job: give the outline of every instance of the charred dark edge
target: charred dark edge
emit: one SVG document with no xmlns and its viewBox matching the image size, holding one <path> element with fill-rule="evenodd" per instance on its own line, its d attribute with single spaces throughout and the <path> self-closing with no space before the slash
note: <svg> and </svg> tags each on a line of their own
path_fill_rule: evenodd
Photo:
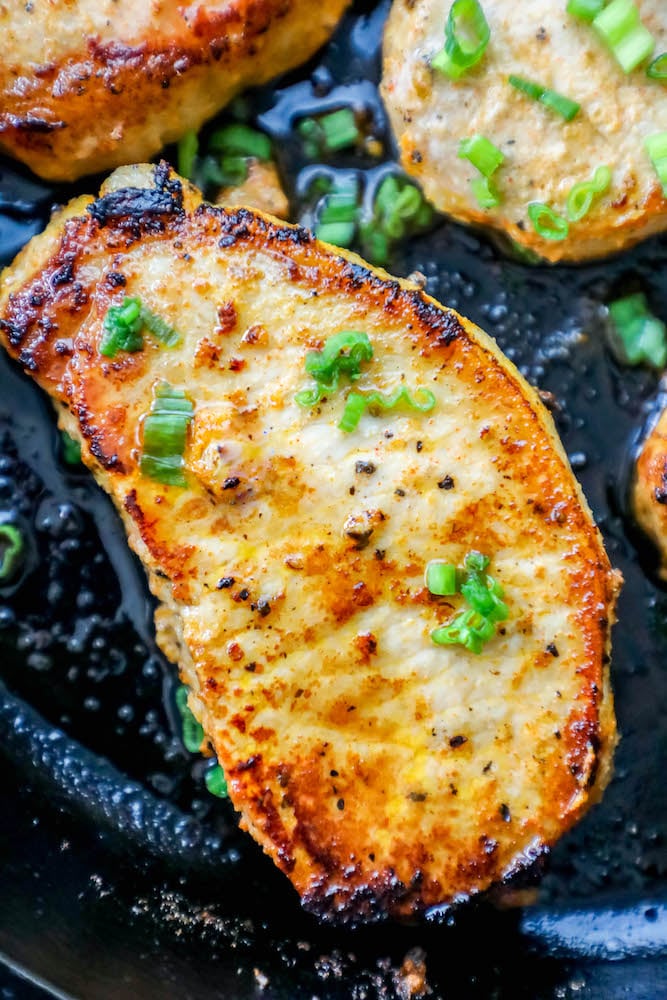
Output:
<svg viewBox="0 0 667 1000">
<path fill-rule="evenodd" d="M 171 216 L 183 213 L 183 189 L 180 180 L 171 173 L 167 163 L 163 161 L 156 166 L 154 172 L 155 188 L 123 188 L 102 197 L 87 206 L 87 211 L 102 229 L 113 219 L 125 219 L 139 223 L 147 216 Z"/>
<path fill-rule="evenodd" d="M 373 290 L 385 293 L 384 309 L 397 309 L 400 304 L 407 304 L 414 312 L 421 323 L 427 328 L 439 346 L 448 346 L 460 336 L 466 333 L 455 312 L 430 301 L 419 289 L 406 289 L 396 279 L 382 277 L 364 264 L 353 262 L 342 256 L 341 285 L 346 284 L 355 290 L 370 285 Z M 282 250 L 285 243 L 302 248 L 317 247 L 317 242 L 311 232 L 299 226 L 278 226 L 269 220 L 244 208 L 230 210 L 202 203 L 193 215 L 214 215 L 221 225 L 222 233 L 218 240 L 218 246 L 225 250 L 238 243 L 253 239 L 258 235 L 264 236 L 268 242 L 277 242 Z"/>
<path fill-rule="evenodd" d="M 8 131 L 12 129 L 22 133 L 45 134 L 49 134 L 56 131 L 67 128 L 67 122 L 57 119 L 51 120 L 28 114 L 23 116 L 10 113 L 0 114 L 0 134 Z"/>
</svg>

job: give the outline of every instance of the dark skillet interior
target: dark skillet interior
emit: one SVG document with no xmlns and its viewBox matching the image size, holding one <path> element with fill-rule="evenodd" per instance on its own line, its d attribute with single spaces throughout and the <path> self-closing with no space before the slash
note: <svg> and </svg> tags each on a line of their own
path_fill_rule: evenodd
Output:
<svg viewBox="0 0 667 1000">
<path fill-rule="evenodd" d="M 0 851 L 0 949 L 12 960 L 74 997 L 104 997 L 349 998 L 410 997 L 401 969 L 406 953 L 425 964 L 430 996 L 492 998 L 657 997 L 667 989 L 667 797 L 662 791 L 667 765 L 667 595 L 653 581 L 651 552 L 643 548 L 625 505 L 626 482 L 638 433 L 656 407 L 657 374 L 619 366 L 606 345 L 604 304 L 621 292 L 643 288 L 657 314 L 667 319 L 667 238 L 657 239 L 610 261 L 586 267 L 533 267 L 512 261 L 483 237 L 441 219 L 431 233 L 399 248 L 388 268 L 396 274 L 425 273 L 431 294 L 482 325 L 537 387 L 552 393 L 559 432 L 606 540 L 610 558 L 626 577 L 614 637 L 613 677 L 621 739 L 614 778 L 603 802 L 556 848 L 540 886 L 537 907 L 508 913 L 475 904 L 420 927 L 387 926 L 351 932 L 324 929 L 302 913 L 292 890 L 249 838 L 238 832 L 232 807 L 209 796 L 202 783 L 203 762 L 183 750 L 173 699 L 174 672 L 154 646 L 148 588 L 110 505 L 81 467 L 66 465 L 49 403 L 15 367 L 0 357 L 0 519 L 17 518 L 29 539 L 28 559 L 17 583 L 0 591 Z M 379 40 L 388 4 L 357 3 L 320 59 L 277 87 L 251 95 L 252 114 L 272 136 L 296 207 L 304 178 L 298 147 L 289 139 L 292 116 L 351 102 L 368 110 L 387 139 L 375 85 L 379 75 Z M 70 197 L 72 189 L 49 189 L 7 163 L 0 165 L 0 262 L 7 263 L 29 236 L 43 228 L 52 204 Z M 341 167 L 382 170 L 356 154 L 338 161 Z M 95 191 L 98 179 L 86 179 L 77 189 Z"/>
</svg>

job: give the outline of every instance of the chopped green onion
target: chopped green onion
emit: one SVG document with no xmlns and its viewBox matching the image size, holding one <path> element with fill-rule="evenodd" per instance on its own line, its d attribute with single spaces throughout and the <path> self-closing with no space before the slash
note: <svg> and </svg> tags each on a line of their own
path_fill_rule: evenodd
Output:
<svg viewBox="0 0 667 1000">
<path fill-rule="evenodd" d="M 624 71 L 628 74 L 652 54 L 656 42 L 646 27 L 641 23 L 639 10 L 633 0 L 612 0 L 592 21 L 593 27 L 612 52 Z"/>
<path fill-rule="evenodd" d="M 430 593 L 439 596 L 450 596 L 459 592 L 459 585 L 457 579 L 457 568 L 452 564 L 447 563 L 442 560 L 431 560 L 427 565 L 425 575 L 425 583 Z"/>
<path fill-rule="evenodd" d="M 353 110 L 349 108 L 343 108 L 322 116 L 319 120 L 319 124 L 323 132 L 324 144 L 327 150 L 336 151 L 355 144 L 358 140 L 360 135 Z"/>
<path fill-rule="evenodd" d="M 663 82 L 667 81 L 667 53 L 662 53 L 648 66 L 646 73 L 649 78 Z"/>
<path fill-rule="evenodd" d="M 224 798 L 228 798 L 228 788 L 227 783 L 223 769 L 220 764 L 216 764 L 205 771 L 204 779 L 207 789 L 210 793 L 217 797 Z"/>
<path fill-rule="evenodd" d="M 364 253 L 375 263 L 382 264 L 386 263 L 391 245 L 406 235 L 427 227 L 432 221 L 433 213 L 418 186 L 392 173 L 384 177 L 375 194 L 371 218 L 364 219 L 360 224 L 360 232 Z"/>
<path fill-rule="evenodd" d="M 271 140 L 267 135 L 242 123 L 232 123 L 212 133 L 209 140 L 209 148 L 215 152 L 223 153 L 227 156 L 234 156 L 244 158 L 252 158 L 265 161 L 271 160 L 272 151 Z"/>
<path fill-rule="evenodd" d="M 567 219 L 557 213 L 548 205 L 544 203 L 535 202 L 528 205 L 528 214 L 534 229 L 543 238 L 556 241 L 564 240 L 569 235 L 569 225 Z"/>
<path fill-rule="evenodd" d="M 508 607 L 502 599 L 504 595 L 503 588 L 486 571 L 489 564 L 489 557 L 476 551 L 472 551 L 465 557 L 464 572 L 453 566 L 434 561 L 427 566 L 427 584 L 431 592 L 445 596 L 460 592 L 471 607 L 467 610 L 461 611 L 451 622 L 433 631 L 430 636 L 437 645 L 459 644 L 477 654 L 481 653 L 485 644 L 495 635 L 496 623 L 506 620 L 509 613 Z M 433 571 L 429 567 L 444 565 L 444 570 L 437 569 Z M 431 576 L 433 584 L 441 589 L 434 589 L 429 580 Z"/>
<path fill-rule="evenodd" d="M 366 394 L 353 389 L 348 395 L 344 411 L 338 427 L 348 433 L 356 429 L 365 410 L 379 409 L 384 410 L 390 410 L 402 405 L 414 410 L 425 413 L 433 409 L 436 404 L 436 398 L 430 390 L 420 387 L 411 395 L 408 388 L 404 386 L 385 396 L 377 390 Z M 421 395 L 422 403 L 416 399 L 417 395 Z"/>
<path fill-rule="evenodd" d="M 650 136 L 645 139 L 645 146 L 662 187 L 663 194 L 667 198 L 667 132 L 661 132 Z"/>
<path fill-rule="evenodd" d="M 188 688 L 182 685 L 177 688 L 175 696 L 176 704 L 182 719 L 182 738 L 185 748 L 191 753 L 199 753 L 204 739 L 204 731 L 202 727 L 195 717 L 188 705 Z"/>
<path fill-rule="evenodd" d="M 187 481 L 183 472 L 183 456 L 185 449 L 187 429 L 194 412 L 193 405 L 182 390 L 176 390 L 164 382 L 156 389 L 154 401 L 150 412 L 144 420 L 143 449 L 140 464 L 142 474 L 167 485 L 186 487 Z"/>
<path fill-rule="evenodd" d="M 119 351 L 134 352 L 141 350 L 144 344 L 142 335 L 141 304 L 140 299 L 126 297 L 120 306 L 111 306 L 106 313 L 103 324 L 103 333 L 99 348 L 99 353 L 106 357 L 114 358 Z"/>
<path fill-rule="evenodd" d="M 601 12 L 605 4 L 605 0 L 568 0 L 567 8 L 567 12 L 580 19 L 591 23 L 597 15 Z"/>
<path fill-rule="evenodd" d="M 432 641 L 438 645 L 460 645 L 477 655 L 483 651 L 484 646 L 495 634 L 494 624 L 475 611 L 470 610 L 459 613 L 450 623 L 435 630 L 431 634 Z"/>
<path fill-rule="evenodd" d="M 119 350 L 134 352 L 143 349 L 144 343 L 142 331 L 145 326 L 164 346 L 171 347 L 178 345 L 182 339 L 181 335 L 160 317 L 144 306 L 138 297 L 126 298 L 120 306 L 113 306 L 108 309 L 103 326 L 104 331 L 100 344 L 99 351 L 104 356 L 114 358 Z"/>
<path fill-rule="evenodd" d="M 490 140 L 479 134 L 461 140 L 458 149 L 458 156 L 469 161 L 484 177 L 488 178 L 504 163 L 504 155 Z"/>
<path fill-rule="evenodd" d="M 359 141 L 361 135 L 357 123 L 354 111 L 348 107 L 344 107 L 316 118 L 311 117 L 303 119 L 297 124 L 297 130 L 303 139 L 306 153 L 310 158 L 315 158 L 322 150 L 333 152 L 356 145 Z"/>
<path fill-rule="evenodd" d="M 199 141 L 196 133 L 190 130 L 184 134 L 178 143 L 177 148 L 177 163 L 178 173 L 183 177 L 191 180 L 194 176 L 194 169 L 199 147 Z"/>
<path fill-rule="evenodd" d="M 578 222 L 587 215 L 591 208 L 595 197 L 602 195 L 609 189 L 612 175 L 609 167 L 603 165 L 597 168 L 593 176 L 592 180 L 575 184 L 568 195 L 567 204 L 567 213 L 571 222 Z"/>
<path fill-rule="evenodd" d="M 9 523 L 1 523 L 0 528 L 0 584 L 5 583 L 15 575 L 23 555 L 25 546 L 22 533 L 16 525 Z"/>
<path fill-rule="evenodd" d="M 358 209 L 356 193 L 348 193 L 339 191 L 335 191 L 326 197 L 323 207 L 319 215 L 319 220 L 320 224 L 343 223 L 355 222 Z"/>
<path fill-rule="evenodd" d="M 70 465 L 77 465 L 81 463 L 81 444 L 73 438 L 67 431 L 61 431 L 61 441 L 63 457 L 64 461 Z"/>
<path fill-rule="evenodd" d="M 366 333 L 355 331 L 342 331 L 327 339 L 322 351 L 311 351 L 306 355 L 305 366 L 306 370 L 318 383 L 314 389 L 300 391 L 295 397 L 297 404 L 307 408 L 317 404 L 323 397 L 337 391 L 340 374 L 346 374 L 352 382 L 360 377 L 362 363 L 372 360 L 373 348 Z"/>
<path fill-rule="evenodd" d="M 482 176 L 472 180 L 472 191 L 481 208 L 492 208 L 500 204 L 500 196 L 492 180 L 492 176 L 505 160 L 504 155 L 490 140 L 479 134 L 461 140 L 458 149 L 458 156 L 469 161 L 479 171 Z"/>
<path fill-rule="evenodd" d="M 432 67 L 454 80 L 459 79 L 465 72 L 475 66 L 483 56 L 490 38 L 490 30 L 482 8 L 478 0 L 454 0 L 449 13 L 445 28 L 445 47 L 432 58 Z"/>
<path fill-rule="evenodd" d="M 181 334 L 167 323 L 166 321 L 142 304 L 140 311 L 140 315 L 143 326 L 149 330 L 163 345 L 170 348 L 178 345 L 182 342 L 182 338 Z"/>
<path fill-rule="evenodd" d="M 500 203 L 500 195 L 491 178 L 477 177 L 472 180 L 471 185 L 472 192 L 481 208 L 487 209 L 497 207 Z"/>
<path fill-rule="evenodd" d="M 644 293 L 636 293 L 614 301 L 609 306 L 609 314 L 623 354 L 623 358 L 629 365 L 648 364 L 661 370 L 667 363 L 667 326 L 651 313 Z"/>
<path fill-rule="evenodd" d="M 508 82 L 519 91 L 561 115 L 568 123 L 576 116 L 580 109 L 580 104 L 542 85 L 511 74 L 508 78 Z"/>
</svg>

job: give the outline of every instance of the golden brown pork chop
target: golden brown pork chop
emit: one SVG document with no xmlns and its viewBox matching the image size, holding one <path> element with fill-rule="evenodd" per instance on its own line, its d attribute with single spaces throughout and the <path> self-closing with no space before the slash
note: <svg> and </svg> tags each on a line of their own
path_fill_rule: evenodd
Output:
<svg viewBox="0 0 667 1000">
<path fill-rule="evenodd" d="M 667 580 L 667 409 L 663 409 L 658 419 L 644 440 L 636 464 L 632 490 L 632 505 L 637 522 L 656 547 L 659 558 L 658 572 L 661 577 Z"/>
<path fill-rule="evenodd" d="M 162 166 L 126 168 L 113 174 L 97 198 L 73 201 L 5 272 L 0 298 L 0 329 L 7 349 L 60 405 L 63 425 L 82 442 L 84 459 L 114 500 L 159 601 L 158 638 L 191 689 L 190 703 L 222 763 L 242 823 L 293 882 L 307 907 L 326 918 L 355 921 L 387 914 L 404 917 L 487 890 L 541 857 L 599 796 L 610 775 L 615 726 L 608 672 L 609 633 L 618 582 L 547 413 L 532 390 L 484 333 L 410 284 L 369 268 L 357 257 L 317 242 L 309 233 L 247 210 L 214 208 Z M 342 330 L 366 333 L 374 349 L 354 390 L 432 392 L 436 403 L 427 413 L 399 407 L 363 413 L 354 431 L 338 427 L 352 384 L 345 377 L 313 407 L 298 405 L 296 395 L 316 385 L 305 371 L 306 356 Z M 463 596 L 432 597 L 424 584 L 425 567 L 435 558 L 460 567 L 473 550 L 487 556 L 509 611 L 478 654 L 460 645 L 435 645 L 431 633 L 465 608 Z M 147 416 L 163 383 L 186 393 L 194 408 L 184 453 L 185 487 L 164 486 L 139 471 Z M 142 351 L 102 356 L 103 318 L 127 296 L 134 296 L 183 335 L 181 345 L 167 349 L 146 333 Z"/>
<path fill-rule="evenodd" d="M 0 5 L 0 148 L 26 163 L 39 175 L 54 180 L 72 180 L 86 173 L 147 159 L 190 129 L 196 130 L 244 88 L 265 82 L 308 59 L 329 37 L 350 0 L 235 0 L 138 3 L 134 0 L 36 0 L 30 3 L 14 1 Z"/>
</svg>

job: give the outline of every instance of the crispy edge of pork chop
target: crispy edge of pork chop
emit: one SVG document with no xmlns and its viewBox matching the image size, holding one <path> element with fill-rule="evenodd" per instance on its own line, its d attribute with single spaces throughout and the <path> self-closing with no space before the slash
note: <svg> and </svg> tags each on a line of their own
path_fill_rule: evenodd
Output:
<svg viewBox="0 0 667 1000">
<path fill-rule="evenodd" d="M 309 233 L 247 210 L 227 211 L 202 204 L 198 193 L 163 166 L 119 169 L 95 199 L 82 197 L 71 204 L 22 251 L 0 285 L 0 333 L 9 351 L 39 383 L 60 401 L 62 424 L 84 442 L 83 459 L 115 501 L 124 520 L 131 547 L 140 555 L 149 573 L 150 587 L 163 605 L 156 617 L 159 640 L 167 656 L 178 660 L 185 680 L 192 688 L 190 703 L 225 765 L 227 761 L 211 698 L 186 649 L 179 607 L 187 582 L 174 568 L 185 556 L 168 549 L 168 536 L 150 526 L 158 509 L 143 497 L 140 505 L 126 475 L 120 489 L 118 456 L 110 450 L 114 428 L 81 409 L 75 414 L 65 407 L 61 381 L 73 351 L 65 332 L 76 333 L 80 312 L 86 310 L 85 266 L 79 272 L 80 256 L 92 239 L 109 246 L 109 261 L 139 241 L 179 234 L 197 219 L 214 233 L 217 246 L 266 250 L 290 257 L 294 281 L 309 281 L 365 300 L 370 308 L 383 310 L 417 329 L 427 354 L 460 344 L 501 381 L 509 379 L 518 404 L 530 408 L 530 421 L 549 448 L 572 497 L 568 502 L 578 546 L 576 558 L 585 561 L 571 598 L 582 603 L 576 615 L 584 637 L 585 660 L 576 671 L 582 677 L 581 700 L 560 742 L 564 762 L 553 790 L 552 825 L 535 838 L 523 841 L 498 868 L 488 838 L 466 860 L 463 880 L 469 896 L 490 888 L 531 866 L 600 796 L 610 778 L 616 733 L 609 673 L 610 630 L 620 579 L 611 569 L 580 487 L 573 478 L 550 417 L 533 391 L 485 334 L 408 283 L 370 269 L 355 255 L 316 242 Z M 360 864 L 345 872 L 342 857 L 350 846 L 330 820 L 311 815 L 312 831 L 306 823 L 283 830 L 271 798 L 281 791 L 258 759 L 248 758 L 248 765 L 234 764 L 228 772 L 232 801 L 243 812 L 243 823 L 293 882 L 309 908 L 324 918 L 353 922 L 387 916 L 410 917 L 434 905 L 460 898 L 447 892 L 430 872 L 427 876 L 416 867 L 409 885 L 388 868 L 370 872 Z M 551 496 L 545 482 L 545 509 L 563 495 L 560 481 Z M 165 547 L 166 576 L 158 555 L 159 546 Z M 327 843 L 312 841 L 318 825 Z M 62 321 L 62 330 L 45 315 L 50 311 Z"/>
<path fill-rule="evenodd" d="M 244 88 L 262 84 L 306 61 L 331 35 L 350 0 L 323 0 L 314 5 L 307 0 L 227 0 L 222 4 L 190 3 L 178 7 L 170 0 L 147 37 L 134 37 L 130 0 L 118 5 L 101 40 L 81 0 L 74 3 L 12 4 L 0 9 L 0 35 L 12 33 L 13 44 L 5 44 L 0 59 L 0 149 L 20 160 L 45 179 L 64 181 L 129 163 L 146 160 L 191 129 L 196 130 Z M 52 50 L 58 47 L 60 18 L 80 20 L 81 41 L 79 50 L 66 49 L 55 59 Z M 25 65 L 14 64 L 24 46 L 34 58 Z M 34 59 L 35 44 L 50 55 L 41 64 Z M 33 31 L 37 40 L 29 47 L 22 40 Z"/>
<path fill-rule="evenodd" d="M 661 579 L 667 581 L 667 406 L 659 414 L 642 442 L 636 462 L 631 485 L 631 505 L 634 516 L 639 526 L 652 543 L 658 556 L 657 572 Z M 663 402 L 666 397 L 663 389 Z"/>
</svg>

